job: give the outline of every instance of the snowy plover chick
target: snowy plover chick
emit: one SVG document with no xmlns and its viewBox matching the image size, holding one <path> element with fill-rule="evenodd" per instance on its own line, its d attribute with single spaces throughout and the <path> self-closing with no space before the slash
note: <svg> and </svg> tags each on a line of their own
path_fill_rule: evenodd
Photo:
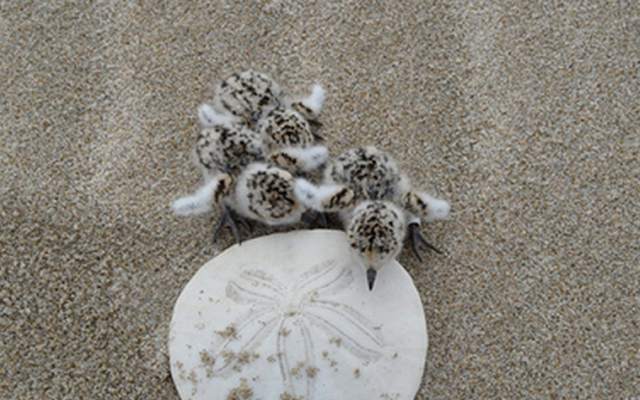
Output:
<svg viewBox="0 0 640 400">
<path fill-rule="evenodd" d="M 245 217 L 260 221 L 268 225 L 278 225 L 298 222 L 305 208 L 296 197 L 293 190 L 295 179 L 291 174 L 284 170 L 264 163 L 255 163 L 248 166 L 240 175 L 233 195 L 227 199 L 227 204 L 241 215 Z"/>
<path fill-rule="evenodd" d="M 369 146 L 361 148 L 351 149 L 336 158 L 325 171 L 324 182 L 328 184 L 342 184 L 354 191 L 357 202 L 365 200 L 381 200 L 393 202 L 407 213 L 407 222 L 411 229 L 417 229 L 421 220 L 428 222 L 447 217 L 449 210 L 449 205 L 446 201 L 437 199 L 425 193 L 414 189 L 406 175 L 402 172 L 394 159 L 389 155 L 373 146 Z"/>
<path fill-rule="evenodd" d="M 215 204 L 222 209 L 222 216 L 214 232 L 214 242 L 225 224 L 230 227 L 238 244 L 242 242 L 233 215 L 259 221 L 269 225 L 291 224 L 299 221 L 302 214 L 306 209 L 304 204 L 300 204 L 293 191 L 294 177 L 287 171 L 258 162 L 247 165 L 235 178 L 226 173 L 221 173 L 205 183 L 195 194 L 181 198 L 173 203 L 173 210 L 178 215 L 191 215 L 209 212 Z"/>
<path fill-rule="evenodd" d="M 299 180 L 301 185 L 307 184 L 305 180 L 297 179 L 286 170 L 263 163 L 251 163 L 235 178 L 225 172 L 209 181 L 194 194 L 177 200 L 173 205 L 174 212 L 179 215 L 190 215 L 209 212 L 214 204 L 218 204 L 223 210 L 223 215 L 214 233 L 214 242 L 223 225 L 229 225 L 233 232 L 237 242 L 242 243 L 233 216 L 234 214 L 269 225 L 285 225 L 299 222 L 303 213 L 308 209 L 307 202 L 300 198 L 301 192 L 297 189 Z M 316 196 L 313 203 L 314 209 L 326 212 L 333 212 L 346 208 L 353 198 L 353 193 L 348 188 L 337 186 L 325 186 Z"/>
<path fill-rule="evenodd" d="M 369 200 L 399 200 L 400 189 L 408 186 L 407 179 L 401 172 L 397 164 L 390 156 L 373 146 L 359 148 L 351 149 L 336 157 L 325 170 L 324 182 L 328 184 L 342 184 L 353 190 L 358 201 Z"/>
<path fill-rule="evenodd" d="M 324 139 L 311 128 L 309 121 L 316 118 L 320 113 L 325 97 L 325 92 L 320 85 L 315 85 L 310 95 L 299 100 L 290 107 L 279 109 L 274 109 L 264 115 L 258 123 L 259 130 L 270 150 L 269 160 L 274 164 L 295 174 L 310 172 L 325 163 L 328 157 L 328 151 L 325 146 L 316 145 L 316 141 Z"/>
<path fill-rule="evenodd" d="M 253 127 L 255 123 L 267 109 L 277 108 L 281 106 L 283 93 L 279 84 L 268 76 L 252 70 L 248 70 L 240 73 L 234 73 L 220 84 L 216 91 L 215 104 L 213 108 L 205 104 L 199 109 L 199 117 L 203 123 L 209 122 L 214 124 L 232 117 L 239 118 L 249 126 Z M 222 111 L 222 113 L 215 112 L 214 108 Z"/>
<path fill-rule="evenodd" d="M 354 191 L 347 188 L 351 196 L 350 201 L 336 204 L 334 208 L 326 207 L 332 211 L 340 211 L 347 235 L 349 245 L 355 258 L 365 268 L 369 289 L 372 291 L 378 270 L 395 258 L 402 248 L 402 243 L 407 231 L 405 213 L 392 202 L 381 200 L 365 200 L 355 203 Z M 315 198 L 329 187 L 335 187 L 335 185 L 326 185 L 316 186 L 301 179 L 297 184 L 297 188 L 302 194 L 298 196 L 306 203 L 307 207 L 318 210 Z"/>
<path fill-rule="evenodd" d="M 194 157 L 196 164 L 201 170 L 205 179 L 208 180 L 221 172 L 236 176 L 250 163 L 261 161 L 265 159 L 268 147 L 263 138 L 260 134 L 247 127 L 241 122 L 226 122 L 204 127 L 198 137 L 194 149 Z"/>
<path fill-rule="evenodd" d="M 233 194 L 237 176 L 250 164 L 255 162 L 264 161 L 267 151 L 267 146 L 260 134 L 247 127 L 244 122 L 234 117 L 220 120 L 216 119 L 218 115 L 214 113 L 208 116 L 214 118 L 205 120 L 200 116 L 203 127 L 194 147 L 193 152 L 195 163 L 202 172 L 205 183 L 195 194 L 181 198 L 173 203 L 173 210 L 178 215 L 189 215 L 198 214 L 210 211 L 213 205 L 218 205 L 222 210 L 222 215 L 217 226 L 214 231 L 214 242 L 221 230 L 226 224 L 230 227 L 238 243 L 241 241 L 236 224 L 232 215 L 232 211 L 224 200 Z"/>
<path fill-rule="evenodd" d="M 405 216 L 401 209 L 390 202 L 365 200 L 359 204 L 354 210 L 346 228 L 349 245 L 357 259 L 365 267 L 369 289 L 372 290 L 379 269 L 395 258 L 402 248 L 402 243 L 406 233 L 406 227 Z"/>
<path fill-rule="evenodd" d="M 288 172 L 280 168 L 263 163 L 255 163 L 250 165 L 242 172 L 238 178 L 233 195 L 224 200 L 228 206 L 242 216 L 270 225 L 281 225 L 299 222 L 302 215 L 307 209 L 306 203 L 300 197 L 297 181 L 301 181 Z M 347 188 L 335 186 L 326 189 L 317 196 L 315 207 L 327 211 L 333 211 L 346 207 L 342 204 L 349 201 L 352 196 Z"/>
<path fill-rule="evenodd" d="M 351 196 L 349 200 L 335 205 L 332 210 L 340 212 L 347 235 L 349 245 L 355 258 L 365 268 L 369 289 L 372 290 L 379 269 L 395 258 L 402 248 L 402 242 L 406 232 L 405 213 L 391 201 L 362 199 L 356 202 L 355 191 L 343 186 Z M 340 185 L 326 185 L 316 186 L 300 178 L 295 189 L 301 194 L 297 196 L 303 200 L 308 207 L 317 211 L 321 210 L 318 204 L 323 192 Z"/>
<path fill-rule="evenodd" d="M 274 80 L 263 74 L 251 70 L 230 76 L 218 88 L 214 107 L 204 103 L 198 108 L 198 115 L 202 125 L 211 127 L 222 124 L 243 122 L 248 128 L 254 129 L 263 136 L 271 153 L 269 158 L 272 163 L 296 174 L 313 170 L 324 163 L 328 157 L 328 150 L 323 146 L 317 146 L 313 141 L 324 139 L 311 128 L 311 124 L 321 125 L 317 120 L 326 97 L 326 91 L 319 85 L 314 85 L 310 94 L 291 100 Z"/>
<path fill-rule="evenodd" d="M 217 88 L 213 107 L 204 103 L 199 110 L 199 117 L 204 124 L 213 124 L 233 118 L 240 119 L 252 128 L 258 120 L 271 110 L 278 109 L 293 109 L 297 111 L 313 124 L 322 125 L 316 120 L 325 99 L 325 91 L 320 85 L 314 85 L 311 95 L 291 100 L 277 82 L 265 74 L 251 70 L 247 70 L 240 73 L 234 73 L 223 81 Z"/>
<path fill-rule="evenodd" d="M 440 252 L 422 237 L 419 230 L 420 219 L 430 221 L 446 217 L 449 211 L 448 203 L 412 189 L 408 179 L 401 171 L 393 158 L 372 146 L 347 151 L 335 159 L 325 171 L 324 185 L 343 185 L 354 192 L 356 207 L 350 206 L 343 209 L 340 213 L 349 239 L 349 243 L 356 257 L 366 269 L 369 286 L 372 290 L 378 270 L 396 256 L 402 248 L 402 238 L 406 237 L 412 243 L 414 252 L 418 259 L 422 260 L 417 248 L 418 243 L 422 243 L 435 251 Z M 322 190 L 322 186 L 315 189 Z"/>
</svg>

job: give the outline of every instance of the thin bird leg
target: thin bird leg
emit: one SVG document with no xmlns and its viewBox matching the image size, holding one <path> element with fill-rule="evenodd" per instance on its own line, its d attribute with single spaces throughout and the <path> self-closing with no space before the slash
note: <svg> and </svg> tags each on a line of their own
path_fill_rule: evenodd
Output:
<svg viewBox="0 0 640 400">
<path fill-rule="evenodd" d="M 308 123 L 316 127 L 322 127 L 323 125 L 323 123 L 316 119 L 312 118 L 307 118 Z"/>
<path fill-rule="evenodd" d="M 247 231 L 252 231 L 253 227 L 251 220 L 243 217 L 237 214 L 238 213 L 233 213 L 233 218 L 234 220 L 239 222 Z"/>
<path fill-rule="evenodd" d="M 443 252 L 428 242 L 423 236 L 420 231 L 420 225 L 417 223 L 410 223 L 408 227 L 409 231 L 408 240 L 411 243 L 413 251 L 416 257 L 420 262 L 424 262 L 419 252 L 418 247 L 419 243 L 423 244 L 428 248 L 440 254 Z"/>
<path fill-rule="evenodd" d="M 313 228 L 317 227 L 319 224 L 325 230 L 328 226 L 328 225 L 325 213 L 323 212 L 312 210 L 308 210 L 303 214 L 302 218 L 305 223 Z"/>
<path fill-rule="evenodd" d="M 317 212 L 317 216 L 320 221 L 320 224 L 325 230 L 328 226 L 328 222 L 327 221 L 326 214 L 323 212 Z"/>
<path fill-rule="evenodd" d="M 324 141 L 325 139 L 325 137 L 319 134 L 315 129 L 311 129 L 310 131 L 313 137 L 318 141 Z"/>
<path fill-rule="evenodd" d="M 238 231 L 237 225 L 232 217 L 230 212 L 227 207 L 223 207 L 222 215 L 214 231 L 213 238 L 213 242 L 217 241 L 217 237 L 220 232 L 225 226 L 229 226 L 233 233 L 237 243 L 240 245 L 242 241 Z"/>
</svg>

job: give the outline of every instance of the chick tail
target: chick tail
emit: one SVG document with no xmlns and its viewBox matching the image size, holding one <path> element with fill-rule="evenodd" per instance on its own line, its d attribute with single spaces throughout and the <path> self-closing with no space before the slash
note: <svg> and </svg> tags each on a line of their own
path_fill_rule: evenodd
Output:
<svg viewBox="0 0 640 400">
<path fill-rule="evenodd" d="M 173 212 L 177 215 L 181 216 L 185 216 L 201 214 L 208 212 L 212 210 L 212 202 L 215 191 L 218 184 L 218 180 L 213 180 L 208 182 L 200 188 L 192 195 L 181 198 L 175 201 L 172 205 Z"/>
<path fill-rule="evenodd" d="M 344 186 L 336 185 L 330 185 L 316 186 L 304 179 L 296 179 L 294 188 L 294 192 L 297 198 L 310 209 L 323 212 L 333 212 L 347 209 L 353 205 L 354 195 L 352 191 Z"/>
<path fill-rule="evenodd" d="M 297 171 L 310 172 L 325 164 L 328 158 L 328 151 L 326 147 L 320 145 L 307 148 L 291 147 L 282 149 L 275 152 L 270 155 L 270 160 L 278 166 L 289 171 Z"/>
<path fill-rule="evenodd" d="M 409 212 L 420 218 L 425 220 L 427 222 L 446 218 L 450 212 L 450 205 L 447 201 L 435 198 L 425 193 L 416 192 L 410 191 L 406 196 L 405 207 Z"/>
<path fill-rule="evenodd" d="M 222 114 L 217 113 L 212 107 L 207 104 L 201 104 L 198 109 L 198 115 L 200 122 L 203 127 L 212 127 L 218 125 L 222 125 L 234 122 L 238 119 L 234 116 Z"/>
<path fill-rule="evenodd" d="M 324 88 L 317 84 L 312 87 L 312 93 L 308 96 L 302 99 L 301 103 L 312 112 L 313 116 L 317 116 L 320 112 L 323 106 L 324 102 L 326 98 L 326 92 Z"/>
</svg>

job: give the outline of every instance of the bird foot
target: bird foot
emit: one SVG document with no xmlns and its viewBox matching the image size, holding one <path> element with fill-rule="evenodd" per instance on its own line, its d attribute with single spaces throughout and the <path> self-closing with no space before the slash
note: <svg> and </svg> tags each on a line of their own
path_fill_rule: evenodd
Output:
<svg viewBox="0 0 640 400">
<path fill-rule="evenodd" d="M 323 229 L 327 229 L 328 225 L 327 219 L 325 213 L 323 212 L 311 210 L 307 210 L 302 216 L 302 220 L 313 229 L 319 226 Z"/>
<path fill-rule="evenodd" d="M 225 226 L 229 226 L 235 238 L 238 245 L 240 245 L 242 241 L 238 230 L 237 225 L 231 214 L 230 210 L 224 207 L 222 215 L 214 231 L 213 238 L 214 243 L 217 239 L 218 235 Z"/>
<path fill-rule="evenodd" d="M 320 121 L 314 118 L 307 118 L 308 123 L 315 127 L 322 127 L 323 125 L 324 124 Z"/>
<path fill-rule="evenodd" d="M 311 133 L 314 138 L 318 141 L 322 141 L 326 140 L 324 136 L 320 135 L 315 129 L 311 129 Z M 317 122 L 320 124 L 322 123 Z"/>
<path fill-rule="evenodd" d="M 420 225 L 417 223 L 410 223 L 408 227 L 409 232 L 408 233 L 407 241 L 411 243 L 412 249 L 417 259 L 421 262 L 424 262 L 419 252 L 418 247 L 420 243 L 439 254 L 443 254 L 442 251 L 437 248 L 427 241 L 421 233 L 420 230 Z"/>
</svg>

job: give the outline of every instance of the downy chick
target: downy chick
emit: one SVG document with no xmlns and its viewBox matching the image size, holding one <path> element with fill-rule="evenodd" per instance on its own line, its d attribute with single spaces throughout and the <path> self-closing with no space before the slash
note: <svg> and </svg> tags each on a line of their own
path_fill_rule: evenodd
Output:
<svg viewBox="0 0 640 400">
<path fill-rule="evenodd" d="M 337 157 L 325 170 L 324 186 L 342 185 L 352 190 L 355 197 L 354 203 L 340 211 L 349 242 L 356 258 L 363 266 L 366 271 L 369 288 L 372 290 L 378 270 L 395 258 L 400 251 L 406 236 L 412 242 L 414 253 L 421 260 L 416 243 L 421 242 L 436 251 L 441 252 L 423 238 L 419 230 L 420 220 L 430 221 L 447 217 L 449 210 L 449 203 L 412 189 L 408 179 L 401 171 L 393 158 L 373 146 L 369 146 L 350 150 Z M 310 191 L 323 189 L 311 186 Z"/>
</svg>

